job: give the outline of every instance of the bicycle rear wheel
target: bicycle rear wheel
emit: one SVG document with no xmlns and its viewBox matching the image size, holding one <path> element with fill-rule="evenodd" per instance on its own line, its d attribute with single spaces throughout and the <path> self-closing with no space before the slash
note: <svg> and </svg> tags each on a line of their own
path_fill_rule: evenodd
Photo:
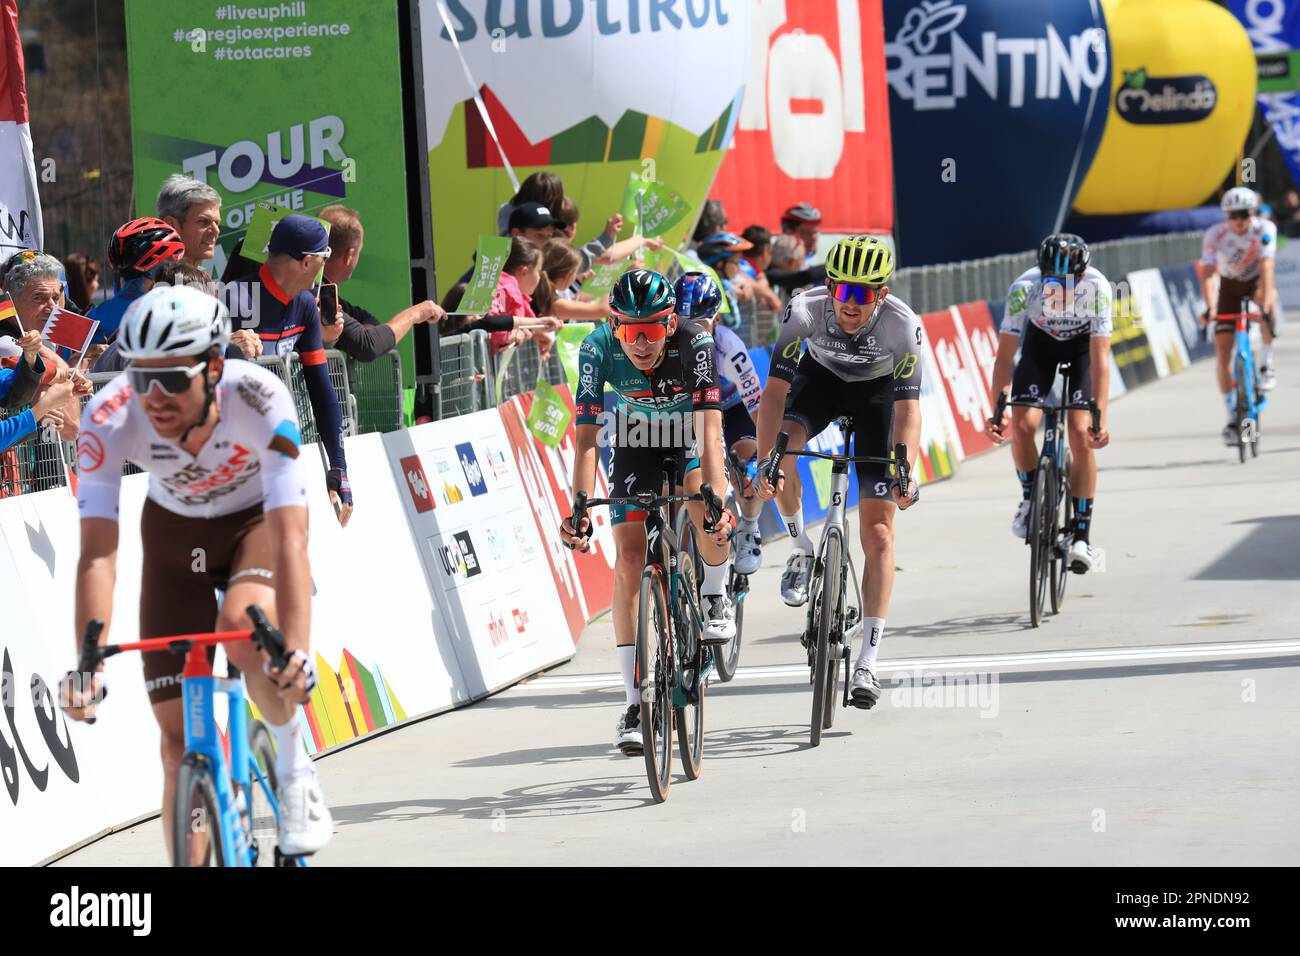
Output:
<svg viewBox="0 0 1300 956">
<path fill-rule="evenodd" d="M 688 520 L 679 541 L 684 545 L 678 556 L 677 594 L 674 609 L 674 631 L 680 663 L 678 670 L 680 680 L 674 692 L 674 715 L 680 755 L 686 777 L 693 780 L 699 777 L 702 761 L 704 698 L 705 684 L 703 674 L 708 651 L 703 645 L 701 629 L 690 604 L 690 600 L 699 601 L 698 571 L 693 527 Z"/>
<path fill-rule="evenodd" d="M 1246 371 L 1244 359 L 1238 354 L 1234 359 L 1233 371 L 1235 387 L 1235 417 L 1237 428 L 1237 445 L 1240 463 L 1245 463 L 1248 442 L 1246 422 L 1250 419 L 1250 410 L 1251 404 L 1249 394 L 1250 385 Z M 1249 427 L 1253 429 L 1253 423 Z"/>
<path fill-rule="evenodd" d="M 833 706 L 833 689 L 828 685 L 838 661 L 831 662 L 832 650 L 830 638 L 840 593 L 840 572 L 842 541 L 836 529 L 831 527 L 827 534 L 821 559 L 812 573 L 820 575 L 821 585 L 817 599 L 819 604 L 815 611 L 815 649 L 813 657 L 813 696 L 811 716 L 811 747 L 819 746 L 828 705 Z"/>
<path fill-rule="evenodd" d="M 667 799 L 671 780 L 673 660 L 663 571 L 658 565 L 645 569 L 641 581 L 636 649 L 644 759 L 652 796 L 657 804 Z"/>
<path fill-rule="evenodd" d="M 1031 625 L 1036 628 L 1040 625 L 1043 616 L 1049 579 L 1051 521 L 1054 469 L 1050 459 L 1044 457 L 1040 462 L 1033 489 L 1028 530 L 1028 539 L 1031 550 L 1029 583 Z"/>
<path fill-rule="evenodd" d="M 222 826 L 212 769 L 205 757 L 190 752 L 184 756 L 178 770 L 172 826 L 173 867 L 225 867 Z"/>
<path fill-rule="evenodd" d="M 1064 468 L 1057 485 L 1058 505 L 1053 511 L 1055 517 L 1052 535 L 1051 586 L 1051 607 L 1053 614 L 1059 614 L 1064 604 L 1066 587 L 1070 573 L 1068 547 L 1064 546 L 1069 539 L 1075 516 L 1073 498 L 1070 492 L 1070 476 L 1072 465 L 1072 455 L 1066 450 Z"/>
<path fill-rule="evenodd" d="M 277 846 L 278 830 L 277 810 L 279 802 L 279 792 L 276 768 L 276 750 L 268 728 L 261 720 L 250 720 L 249 725 L 249 748 L 255 767 L 251 781 L 247 804 L 253 845 L 253 866 L 275 866 L 275 854 L 272 850 Z"/>
</svg>

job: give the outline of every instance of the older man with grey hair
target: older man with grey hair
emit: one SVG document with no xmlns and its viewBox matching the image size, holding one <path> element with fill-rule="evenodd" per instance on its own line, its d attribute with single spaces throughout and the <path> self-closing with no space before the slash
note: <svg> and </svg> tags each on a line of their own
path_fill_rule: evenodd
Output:
<svg viewBox="0 0 1300 956">
<path fill-rule="evenodd" d="M 214 257 L 221 224 L 221 195 L 209 185 L 182 174 L 173 174 L 165 180 L 157 198 L 157 215 L 178 232 L 185 244 L 184 262 L 195 267 Z"/>
</svg>

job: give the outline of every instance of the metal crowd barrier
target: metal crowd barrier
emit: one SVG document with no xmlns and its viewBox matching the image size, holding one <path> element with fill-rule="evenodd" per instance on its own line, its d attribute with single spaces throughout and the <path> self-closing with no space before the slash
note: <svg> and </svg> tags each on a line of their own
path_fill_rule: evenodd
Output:
<svg viewBox="0 0 1300 956">
<path fill-rule="evenodd" d="M 489 338 L 486 332 L 480 330 L 442 337 L 439 341 L 441 405 L 444 418 L 472 413 L 495 406 L 494 378 L 489 359 Z"/>
</svg>

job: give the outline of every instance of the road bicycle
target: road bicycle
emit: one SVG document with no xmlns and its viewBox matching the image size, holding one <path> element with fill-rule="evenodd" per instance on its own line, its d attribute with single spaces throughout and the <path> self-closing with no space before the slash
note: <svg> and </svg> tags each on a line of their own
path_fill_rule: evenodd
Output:
<svg viewBox="0 0 1300 956">
<path fill-rule="evenodd" d="M 283 668 L 289 661 L 282 634 L 270 624 L 262 610 L 254 604 L 246 610 L 254 626 L 246 630 L 161 637 L 114 645 L 98 645 L 104 623 L 92 619 L 85 628 L 79 665 L 82 680 L 89 680 L 101 661 L 127 651 L 168 651 L 185 656 L 181 693 L 184 715 L 185 749 L 177 774 L 172 830 L 173 866 L 307 866 L 305 857 L 284 855 L 275 844 L 280 814 L 274 742 L 264 722 L 250 718 L 242 680 L 232 664 L 225 679 L 213 675 L 206 648 L 249 639 L 268 654 L 275 667 Z M 219 733 L 214 705 L 217 694 L 224 694 L 229 702 L 226 738 Z"/>
<path fill-rule="evenodd" d="M 1100 431 L 1100 413 L 1095 399 L 1084 402 L 1080 391 L 1071 392 L 1070 363 L 1060 363 L 1063 383 L 1060 401 L 1009 401 L 1006 392 L 1000 395 L 991 422 L 1001 423 L 1007 406 L 1042 408 L 1044 412 L 1044 439 L 1030 500 L 1031 505 L 1027 523 L 1026 543 L 1030 548 L 1030 566 L 1029 583 L 1031 625 L 1037 629 L 1043 618 L 1049 593 L 1052 613 L 1057 615 L 1063 606 L 1069 571 L 1084 573 L 1088 568 L 1068 566 L 1075 522 L 1074 500 L 1070 492 L 1072 454 L 1066 441 L 1067 411 L 1076 409 L 1090 411 L 1091 431 L 1095 436 Z M 1073 396 L 1071 401 L 1065 402 L 1065 396 Z"/>
<path fill-rule="evenodd" d="M 590 498 L 582 491 L 575 497 L 570 525 L 578 529 L 589 508 L 610 505 L 635 506 L 645 512 L 646 556 L 640 584 L 636 644 L 636 685 L 640 692 L 640 716 L 646 772 L 654 802 L 661 803 L 668 798 L 671 778 L 673 728 L 675 722 L 683 770 L 688 780 L 699 778 L 703 755 L 703 723 L 706 680 L 715 663 L 711 648 L 703 643 L 704 619 L 701 610 L 694 529 L 689 520 L 679 533 L 677 515 L 683 502 L 704 501 L 710 525 L 721 516 L 722 504 L 707 483 L 695 495 L 641 493 L 625 497 Z M 661 488 L 666 491 L 676 486 L 677 460 L 668 456 L 663 463 Z"/>
<path fill-rule="evenodd" d="M 1252 458 L 1258 455 L 1260 431 L 1260 414 L 1269 403 L 1262 391 L 1249 333 L 1249 321 L 1261 321 L 1265 317 L 1250 311 L 1250 299 L 1242 300 L 1241 312 L 1216 315 L 1217 321 L 1234 321 L 1234 337 L 1232 363 L 1232 386 L 1234 394 L 1234 413 L 1239 461 L 1244 464 L 1247 459 L 1247 447 Z"/>
<path fill-rule="evenodd" d="M 768 466 L 767 482 L 775 488 L 783 456 L 826 459 L 832 463 L 829 506 L 810 577 L 806 627 L 801 642 L 807 651 L 813 695 L 810 725 L 812 747 L 819 746 L 823 730 L 833 727 L 841 659 L 845 670 L 841 706 L 850 706 L 851 632 L 861 619 L 862 599 L 858 576 L 847 544 L 846 515 L 849 464 L 859 463 L 882 464 L 894 474 L 883 483 L 882 495 L 890 483 L 906 495 L 910 480 L 905 443 L 896 443 L 892 457 L 848 455 L 853 419 L 848 415 L 835 420 L 842 433 L 844 453 L 837 454 L 788 450 L 788 433 L 779 432 Z M 851 587 L 854 600 L 847 598 Z"/>
</svg>

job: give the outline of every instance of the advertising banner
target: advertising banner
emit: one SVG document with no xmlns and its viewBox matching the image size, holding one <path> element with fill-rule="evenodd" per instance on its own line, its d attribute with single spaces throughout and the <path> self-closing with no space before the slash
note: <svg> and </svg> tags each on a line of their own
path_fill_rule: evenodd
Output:
<svg viewBox="0 0 1300 956">
<path fill-rule="evenodd" d="M 989 389 L 961 323 L 961 317 L 956 308 L 924 314 L 921 319 L 932 350 L 960 441 L 959 447 L 961 456 L 968 456 L 989 449 L 993 443 L 984 433 L 984 423 L 992 413 L 988 397 Z"/>
<path fill-rule="evenodd" d="M 1111 349 L 1121 378 L 1126 389 L 1131 389 L 1139 385 L 1156 380 L 1159 376 L 1155 359 L 1145 323 L 1135 311 L 1130 290 L 1123 281 L 1115 285 L 1113 328 Z"/>
<path fill-rule="evenodd" d="M 1185 341 L 1159 269 L 1153 268 L 1129 273 L 1127 277 L 1131 293 L 1133 312 L 1145 326 L 1158 376 L 1162 378 L 1185 369 L 1190 361 Z"/>
<path fill-rule="evenodd" d="M 1192 265 L 1183 265 L 1160 270 L 1166 293 L 1172 308 L 1190 360 L 1194 361 L 1214 354 L 1214 347 L 1199 319 L 1204 307 L 1200 286 L 1195 269 Z M 1279 262 L 1279 296 L 1281 296 L 1281 267 Z M 1278 254 L 1281 259 L 1281 249 Z"/>
<path fill-rule="evenodd" d="M 888 0 L 884 5 L 885 49 L 901 260 L 912 266 L 977 258 L 1034 248 L 1063 221 L 1097 150 L 1106 120 L 1111 61 L 1105 24 L 1095 0 L 1001 0 L 991 3 L 915 0 Z M 935 229 L 942 222 L 997 223 L 997 229 Z"/>
<path fill-rule="evenodd" d="M 891 232 L 894 224 L 891 137 L 884 67 L 884 36 L 881 0 L 789 0 L 782 3 L 755 3 L 746 87 L 735 123 L 735 148 L 728 151 L 710 195 L 723 201 L 732 230 L 738 233 L 750 223 L 766 224 L 775 231 L 781 211 L 803 200 L 822 210 L 824 233 Z"/>
<path fill-rule="evenodd" d="M 1101 0 L 1111 41 L 1112 77 L 1106 88 L 1108 118 L 1100 146 L 1074 205 L 1083 214 L 1122 214 L 1191 207 L 1206 201 L 1230 172 L 1241 151 L 1254 114 L 1256 66 L 1247 34 L 1228 12 L 1210 0 Z M 1251 7 L 1278 7 L 1281 3 L 1251 1 Z"/>
<path fill-rule="evenodd" d="M 1297 76 L 1292 70 L 1295 59 L 1287 54 L 1300 48 L 1300 0 L 1228 0 L 1228 8 L 1245 27 L 1250 43 L 1259 59 L 1259 71 L 1257 75 L 1261 89 L 1257 100 L 1273 130 L 1294 183 L 1300 183 L 1300 95 L 1296 84 Z M 1263 92 L 1265 85 L 1273 88 L 1284 87 L 1278 91 Z M 1290 81 L 1290 90 L 1285 89 L 1283 78 Z M 1266 72 L 1274 74 L 1268 77 L 1269 83 L 1265 82 Z M 1276 75 L 1279 68 L 1285 75 Z M 1248 110 L 1245 115 L 1249 117 L 1253 112 Z"/>
<path fill-rule="evenodd" d="M 454 653 L 470 697 L 476 698 L 573 656 L 573 643 L 561 603 L 546 568 L 546 537 L 540 534 L 526 501 L 529 497 L 511 458 L 511 447 L 498 410 L 492 409 L 383 435 L 394 479 L 401 483 L 403 503 L 429 582 L 455 644 Z"/>
<path fill-rule="evenodd" d="M 574 430 L 571 422 L 557 447 L 546 445 L 532 438 L 526 423 L 533 407 L 533 396 L 525 394 L 512 399 L 498 408 L 522 486 L 522 495 L 531 512 L 551 574 L 543 574 L 547 590 L 559 596 L 571 639 L 575 644 L 589 620 L 609 608 L 612 598 L 615 547 L 607 507 L 591 510 L 593 530 L 591 546 L 586 553 L 569 550 L 561 543 L 557 531 L 561 520 L 572 513 L 573 491 L 571 479 L 575 451 Z M 609 495 L 604 469 L 598 466 L 595 498 Z M 566 386 L 557 386 L 554 393 L 573 411 L 572 397 Z"/>
<path fill-rule="evenodd" d="M 496 0 L 455 0 L 446 5 L 456 45 L 434 1 L 419 0 L 419 15 L 434 238 L 441 275 L 458 275 L 468 263 L 477 234 L 497 223 L 498 208 L 516 192 L 504 165 L 507 160 L 519 180 L 542 168 L 559 174 L 581 214 L 576 240 L 584 243 L 602 231 L 606 219 L 619 211 L 629 173 L 669 186 L 693 211 L 700 208 L 734 130 L 740 92 L 746 80 L 753 4 L 736 0 L 683 3 L 501 3 Z M 693 225 L 693 214 L 670 225 L 661 238 L 675 247 Z M 480 94 L 487 123 L 472 96 Z"/>
<path fill-rule="evenodd" d="M 17 6 L 14 0 L 0 0 L 0 262 L 23 249 L 43 249 L 43 231 L 25 85 L 23 50 L 18 28 Z"/>
<path fill-rule="evenodd" d="M 223 198 L 219 247 L 211 268 L 219 277 L 235 244 L 244 236 L 259 201 L 270 201 L 296 212 L 314 215 L 325 205 L 340 203 L 357 210 L 366 229 L 364 250 L 355 273 L 340 290 L 343 297 L 385 319 L 411 304 L 404 141 L 396 4 L 314 0 L 309 3 L 268 5 L 269 19 L 235 19 L 241 7 L 215 0 L 177 4 L 163 0 L 128 0 L 126 9 L 136 213 L 154 216 L 156 194 L 167 175 L 182 172 L 214 187 Z M 409 337 L 402 344 L 404 369 L 413 370 Z"/>
</svg>

